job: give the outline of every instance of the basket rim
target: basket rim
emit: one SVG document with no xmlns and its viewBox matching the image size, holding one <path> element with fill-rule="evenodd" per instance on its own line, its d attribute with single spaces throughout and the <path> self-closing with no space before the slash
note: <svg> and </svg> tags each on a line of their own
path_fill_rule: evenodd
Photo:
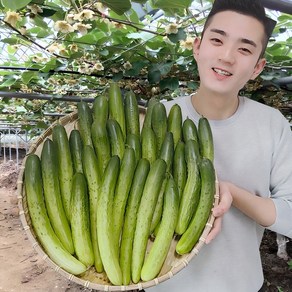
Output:
<svg viewBox="0 0 292 292">
<path fill-rule="evenodd" d="M 37 240 L 32 227 L 29 223 L 26 216 L 29 216 L 28 211 L 24 209 L 24 200 L 27 195 L 23 195 L 24 187 L 24 166 L 28 155 L 35 152 L 38 148 L 52 132 L 53 127 L 58 124 L 66 125 L 76 121 L 77 115 L 77 111 L 75 111 L 63 117 L 56 121 L 47 129 L 39 137 L 31 146 L 23 160 L 22 164 L 20 168 L 17 183 L 16 196 L 17 194 L 20 221 L 25 232 L 33 247 L 41 258 L 53 269 L 69 280 L 81 285 L 87 288 L 104 291 L 123 291 L 140 290 L 155 286 L 169 279 L 186 267 L 195 256 L 199 253 L 205 242 L 207 236 L 213 226 L 215 218 L 211 212 L 201 235 L 198 241 L 191 251 L 183 256 L 181 258 L 178 262 L 173 265 L 170 271 L 151 280 L 143 282 L 142 280 L 135 284 L 124 285 L 118 286 L 119 285 L 101 284 L 95 283 L 74 275 L 66 271 L 60 267 L 51 260 Z M 219 183 L 216 174 L 215 187 L 215 191 L 213 205 L 216 206 L 219 202 Z M 146 108 L 138 106 L 143 113 Z"/>
</svg>

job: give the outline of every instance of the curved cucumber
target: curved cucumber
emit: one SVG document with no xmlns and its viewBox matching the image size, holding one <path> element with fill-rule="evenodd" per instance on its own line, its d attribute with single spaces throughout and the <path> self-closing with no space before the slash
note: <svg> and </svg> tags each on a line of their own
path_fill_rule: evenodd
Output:
<svg viewBox="0 0 292 292">
<path fill-rule="evenodd" d="M 83 145 L 81 137 L 79 130 L 75 129 L 73 129 L 70 133 L 69 138 L 69 142 L 70 150 L 72 158 L 73 166 L 73 171 L 74 173 L 78 172 L 83 173 L 82 160 L 82 151 Z"/>
<path fill-rule="evenodd" d="M 39 241 L 51 260 L 66 271 L 72 274 L 77 275 L 84 273 L 86 270 L 86 266 L 69 253 L 64 247 L 54 232 L 47 214 L 46 208 L 43 195 L 43 189 L 41 171 L 41 163 L 39 157 L 35 154 L 31 154 L 26 157 L 24 176 L 24 182 L 29 212 L 33 229 Z"/>
</svg>

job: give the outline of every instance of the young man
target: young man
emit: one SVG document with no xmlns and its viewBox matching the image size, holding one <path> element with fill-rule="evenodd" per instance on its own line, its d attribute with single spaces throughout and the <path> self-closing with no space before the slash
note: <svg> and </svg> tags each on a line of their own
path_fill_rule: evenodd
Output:
<svg viewBox="0 0 292 292">
<path fill-rule="evenodd" d="M 189 117 L 197 123 L 201 115 L 209 119 L 214 138 L 215 154 L 214 164 L 218 175 L 220 190 L 220 204 L 212 210 L 216 218 L 214 226 L 206 241 L 205 245 L 187 267 L 172 278 L 147 290 L 155 292 L 258 292 L 263 284 L 263 276 L 259 248 L 265 227 L 292 238 L 292 136 L 289 124 L 282 114 L 277 110 L 238 95 L 239 91 L 248 80 L 256 78 L 265 66 L 264 52 L 275 23 L 266 17 L 260 0 L 216 0 L 206 23 L 201 39 L 196 39 L 194 43 L 194 54 L 200 76 L 200 87 L 196 93 L 165 103 L 168 111 L 175 102 L 181 106 L 184 118 Z"/>
</svg>

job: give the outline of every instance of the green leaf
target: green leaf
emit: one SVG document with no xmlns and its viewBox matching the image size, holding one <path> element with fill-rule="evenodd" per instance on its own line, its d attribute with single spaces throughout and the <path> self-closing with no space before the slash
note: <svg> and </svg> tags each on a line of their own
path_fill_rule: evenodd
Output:
<svg viewBox="0 0 292 292">
<path fill-rule="evenodd" d="M 11 37 L 12 38 L 6 38 L 1 40 L 2 43 L 6 43 L 12 45 L 19 43 L 17 42 L 19 41 L 15 38 Z"/>
<path fill-rule="evenodd" d="M 131 2 L 128 0 L 101 0 L 100 2 L 104 4 L 106 6 L 111 9 L 118 14 L 121 15 L 127 11 L 131 8 Z"/>
<path fill-rule="evenodd" d="M 126 36 L 130 39 L 142 39 L 143 41 L 147 41 L 153 38 L 154 38 L 154 34 L 147 32 L 142 32 L 138 33 L 131 33 Z"/>
<path fill-rule="evenodd" d="M 161 78 L 161 72 L 158 70 L 153 70 L 148 72 L 148 77 L 149 83 L 153 84 L 159 82 Z"/>
<path fill-rule="evenodd" d="M 186 33 L 183 28 L 179 28 L 177 33 L 175 34 L 169 34 L 168 37 L 169 38 L 171 42 L 176 43 L 180 41 L 181 40 L 185 40 L 186 38 Z"/>
<path fill-rule="evenodd" d="M 168 74 L 172 67 L 174 63 L 175 62 L 167 62 L 165 63 L 161 63 L 155 64 L 153 65 L 151 70 L 156 71 L 160 71 L 161 75 L 165 75 Z"/>
<path fill-rule="evenodd" d="M 177 77 L 172 77 L 170 78 L 166 78 L 161 80 L 159 84 L 161 89 L 162 90 L 166 89 L 175 90 L 179 87 L 179 81 Z"/>
<path fill-rule="evenodd" d="M 2 5 L 6 8 L 10 9 L 14 11 L 18 10 L 24 7 L 29 4 L 29 3 L 33 1 L 31 0 L 1 0 Z"/>
<path fill-rule="evenodd" d="M 112 80 L 116 82 L 121 80 L 123 77 L 123 72 L 119 72 L 115 74 L 114 73 Z"/>
<path fill-rule="evenodd" d="M 29 83 L 33 78 L 37 77 L 37 73 L 32 71 L 26 71 L 28 72 L 23 72 L 21 76 L 21 78 L 24 84 L 29 84 Z"/>
<path fill-rule="evenodd" d="M 4 88 L 12 86 L 14 83 L 15 85 L 16 79 L 14 78 L 10 78 L 8 79 L 4 82 L 1 84 L 0 83 L 0 88 Z"/>
<path fill-rule="evenodd" d="M 175 9 L 173 10 L 180 9 L 185 9 L 189 7 L 191 5 L 192 1 L 192 0 L 155 0 L 151 0 L 151 4 L 154 8 L 165 9 Z"/>
</svg>

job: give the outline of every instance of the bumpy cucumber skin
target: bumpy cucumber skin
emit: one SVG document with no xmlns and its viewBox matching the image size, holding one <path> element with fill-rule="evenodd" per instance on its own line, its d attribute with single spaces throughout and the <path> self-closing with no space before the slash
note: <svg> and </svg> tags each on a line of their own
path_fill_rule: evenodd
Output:
<svg viewBox="0 0 292 292">
<path fill-rule="evenodd" d="M 178 104 L 174 104 L 171 108 L 168 115 L 167 124 L 167 131 L 172 132 L 174 141 L 174 148 L 176 148 L 177 143 L 182 140 L 182 113 L 181 108 Z"/>
<path fill-rule="evenodd" d="M 166 109 L 164 104 L 160 102 L 157 102 L 153 107 L 151 118 L 151 125 L 156 137 L 157 141 L 157 149 L 158 155 L 159 155 L 167 130 L 167 116 Z"/>
<path fill-rule="evenodd" d="M 98 243 L 101 257 L 104 269 L 111 283 L 115 285 L 122 285 L 122 273 L 119 262 L 119 259 L 115 249 L 114 248 L 114 244 L 112 230 L 112 208 L 115 188 L 119 172 L 120 166 L 120 161 L 119 157 L 115 154 L 109 161 L 104 173 L 100 190 L 100 194 L 98 197 L 99 212 L 97 214 L 97 225 Z"/>
<path fill-rule="evenodd" d="M 70 204 L 71 198 L 71 192 L 73 172 L 73 167 L 70 149 L 69 141 L 65 127 L 60 124 L 58 124 L 52 128 L 52 139 L 56 146 L 57 151 L 58 163 L 58 169 L 60 186 L 63 204 L 65 211 L 67 217 L 70 223 L 71 212 L 71 208 Z"/>
<path fill-rule="evenodd" d="M 99 95 L 101 96 L 96 97 L 93 103 L 92 112 L 93 119 L 94 123 L 95 121 L 99 124 L 105 125 L 108 118 L 109 112 L 108 98 L 104 95 Z"/>
<path fill-rule="evenodd" d="M 142 158 L 146 158 L 152 165 L 154 162 L 157 158 L 157 143 L 155 134 L 152 128 L 145 127 L 142 132 L 141 139 L 142 154 Z"/>
<path fill-rule="evenodd" d="M 136 222 L 138 209 L 142 195 L 147 176 L 150 168 L 150 164 L 148 160 L 143 158 L 139 160 L 136 168 L 126 208 L 123 228 L 121 241 L 120 254 L 120 264 L 122 271 L 123 281 L 123 285 L 129 285 L 131 278 L 131 267 L 132 251 L 134 235 L 135 230 L 136 226 Z"/>
<path fill-rule="evenodd" d="M 33 228 L 38 239 L 48 256 L 60 267 L 71 274 L 78 275 L 84 273 L 86 270 L 86 266 L 69 253 L 63 246 L 54 232 L 47 214 L 47 212 L 43 196 L 43 189 L 41 171 L 41 163 L 39 157 L 35 154 L 29 154 L 26 159 L 24 174 L 24 182 L 29 212 Z"/>
<path fill-rule="evenodd" d="M 98 209 L 98 201 L 99 189 L 101 186 L 102 175 L 101 174 L 98 167 L 98 160 L 95 153 L 93 148 L 87 144 L 83 150 L 83 154 L 82 156 L 84 172 L 86 179 L 89 193 L 90 217 L 90 223 L 91 239 L 93 248 L 94 258 L 94 265 L 97 272 L 103 272 L 103 267 L 98 246 L 97 229 L 97 218 L 96 220 Z"/>
<path fill-rule="evenodd" d="M 196 124 L 190 118 L 186 118 L 183 123 L 182 129 L 183 133 L 183 138 L 184 142 L 186 142 L 191 139 L 197 141 L 198 144 L 198 130 Z"/>
<path fill-rule="evenodd" d="M 140 137 L 140 128 L 139 109 L 138 104 L 136 96 L 133 91 L 132 91 L 125 93 L 124 102 L 125 113 L 126 131 L 127 135 L 132 134 L 136 135 L 136 136 Z"/>
<path fill-rule="evenodd" d="M 123 134 L 120 126 L 117 120 L 113 119 L 108 119 L 107 124 L 107 128 L 110 144 L 111 152 L 111 156 L 115 156 L 115 155 L 119 156 L 120 159 L 122 159 L 124 154 L 125 148 L 125 143 Z"/>
<path fill-rule="evenodd" d="M 113 232 L 113 238 L 115 249 L 119 255 L 119 249 L 120 237 L 124 220 L 125 210 L 128 197 L 130 189 L 134 174 L 136 163 L 134 150 L 131 148 L 126 148 L 124 155 L 121 161 L 120 172 L 117 181 L 115 190 L 115 194 L 113 202 L 113 218 L 112 222 Z"/>
<path fill-rule="evenodd" d="M 109 111 L 109 118 L 115 120 L 119 123 L 123 136 L 124 140 L 126 137 L 126 125 L 124 108 L 124 104 L 122 96 L 121 91 L 117 83 L 114 82 L 110 84 L 108 93 Z"/>
<path fill-rule="evenodd" d="M 179 202 L 179 198 L 178 189 L 175 182 L 171 176 L 170 176 L 167 181 L 165 189 L 164 197 L 163 212 L 160 226 L 155 238 L 154 242 L 144 263 L 141 272 L 141 279 L 144 281 L 149 281 L 155 278 L 159 273 L 162 267 L 168 253 L 171 242 L 173 237 L 178 215 Z"/>
<path fill-rule="evenodd" d="M 77 109 L 79 121 L 79 129 L 81 136 L 82 141 L 84 146 L 87 145 L 93 146 L 91 136 L 91 126 L 93 121 L 92 112 L 89 106 L 86 102 L 82 101 L 80 101 L 77 105 Z"/>
<path fill-rule="evenodd" d="M 75 251 L 77 258 L 87 267 L 91 267 L 94 263 L 94 256 L 90 232 L 89 204 L 88 190 L 86 180 L 84 174 L 80 173 L 75 173 L 73 177 L 72 184 L 72 189 L 71 208 L 72 212 L 71 221 L 72 236 L 74 244 Z"/>
<path fill-rule="evenodd" d="M 132 280 L 135 284 L 140 281 L 142 267 L 151 225 L 152 218 L 155 207 L 160 189 L 166 172 L 166 164 L 164 160 L 158 158 L 152 165 L 149 172 L 144 188 L 139 208 L 137 215 L 137 219 L 133 245 L 132 263 L 131 270 L 132 276 Z"/>
<path fill-rule="evenodd" d="M 186 142 L 185 153 L 187 165 L 187 171 L 188 171 L 186 183 L 180 201 L 179 214 L 176 229 L 175 228 L 176 233 L 180 235 L 185 232 L 190 222 L 194 215 L 194 213 L 198 205 L 199 199 L 200 194 L 201 182 L 198 165 L 198 157 L 196 151 L 196 143 L 193 139 Z"/>
<path fill-rule="evenodd" d="M 168 173 L 172 173 L 172 169 L 174 152 L 174 142 L 173 133 L 171 132 L 166 132 L 164 140 L 162 144 L 159 158 L 164 159 L 167 165 L 167 171 Z"/>
<path fill-rule="evenodd" d="M 209 217 L 213 205 L 214 197 L 216 189 L 215 184 L 215 172 L 212 161 L 207 158 L 202 158 L 200 165 L 200 170 L 202 183 L 200 199 L 198 207 L 194 216 L 188 228 L 182 236 L 178 242 L 176 246 L 176 252 L 181 255 L 190 252 L 195 245 L 199 239 L 203 231 Z"/>
<path fill-rule="evenodd" d="M 140 139 L 140 136 L 138 136 L 134 134 L 128 134 L 126 140 L 126 146 L 129 147 L 133 148 L 133 149 L 135 153 L 136 163 L 137 165 L 142 156 L 142 147 Z"/>
<path fill-rule="evenodd" d="M 210 159 L 213 163 L 214 159 L 214 152 L 213 137 L 211 129 L 210 124 L 207 118 L 203 117 L 199 118 L 198 129 L 199 145 L 201 156 Z"/>
<path fill-rule="evenodd" d="M 111 153 L 110 142 L 107 129 L 105 124 L 97 122 L 99 121 L 94 121 L 92 125 L 91 131 L 92 139 L 95 151 L 97 156 L 98 162 L 99 171 L 101 175 L 102 175 L 111 157 Z"/>
<path fill-rule="evenodd" d="M 82 160 L 82 151 L 83 145 L 80 133 L 80 131 L 76 129 L 74 129 L 70 132 L 69 137 L 69 142 L 70 150 L 72 158 L 73 166 L 73 171 L 74 173 L 78 172 L 83 173 Z"/>
<path fill-rule="evenodd" d="M 187 176 L 187 167 L 185 157 L 185 145 L 183 141 L 179 141 L 175 149 L 175 151 L 173 161 L 173 177 L 178 187 L 179 191 L 179 197 L 181 198 L 186 182 Z"/>
<path fill-rule="evenodd" d="M 41 153 L 41 168 L 42 174 L 44 195 L 47 211 L 53 228 L 56 234 L 67 251 L 74 255 L 74 248 L 70 226 L 63 206 L 58 176 L 58 164 L 55 145 L 51 139 L 47 138 L 44 143 Z"/>
<path fill-rule="evenodd" d="M 152 111 L 155 104 L 159 102 L 158 98 L 152 97 L 148 102 L 146 113 L 145 115 L 143 124 L 141 134 L 143 134 L 144 129 L 147 128 L 151 128 Z"/>
</svg>

